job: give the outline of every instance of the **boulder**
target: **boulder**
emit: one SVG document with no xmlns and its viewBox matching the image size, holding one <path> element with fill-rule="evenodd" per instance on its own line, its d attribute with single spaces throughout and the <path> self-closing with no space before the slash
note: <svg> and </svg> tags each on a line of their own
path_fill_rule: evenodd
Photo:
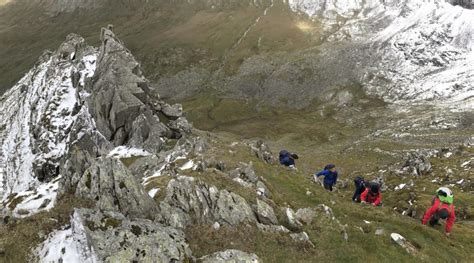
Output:
<svg viewBox="0 0 474 263">
<path fill-rule="evenodd" d="M 286 222 L 291 228 L 295 229 L 299 229 L 302 227 L 302 223 L 299 221 L 298 220 L 294 211 L 294 210 L 288 207 L 286 208 L 284 208 L 284 213 L 286 221 Z"/>
<path fill-rule="evenodd" d="M 290 237 L 294 240 L 298 242 L 306 243 L 307 244 L 311 246 L 311 247 L 315 247 L 314 243 L 312 243 L 310 239 L 308 234 L 305 232 L 302 232 L 298 233 L 294 233 L 290 234 Z"/>
<path fill-rule="evenodd" d="M 274 213 L 274 211 L 272 207 L 265 202 L 257 198 L 257 203 L 255 208 L 258 221 L 263 224 L 270 225 L 277 225 L 278 221 Z"/>
<path fill-rule="evenodd" d="M 181 104 L 177 104 L 171 105 L 165 103 L 161 105 L 161 111 L 165 116 L 173 118 L 178 118 L 182 116 L 183 110 L 182 106 Z"/>
<path fill-rule="evenodd" d="M 392 233 L 390 236 L 392 240 L 403 248 L 410 254 L 416 254 L 418 251 L 414 245 L 412 244 L 402 236 L 400 234 L 396 233 Z"/>
<path fill-rule="evenodd" d="M 311 224 L 316 215 L 316 211 L 314 209 L 310 208 L 301 208 L 296 211 L 296 219 L 301 222 L 307 225 Z"/>
<path fill-rule="evenodd" d="M 191 251 L 185 240 L 185 236 L 183 232 L 174 228 L 161 225 L 149 220 L 141 219 L 132 220 L 119 213 L 108 212 L 104 213 L 96 211 L 84 209 L 76 209 L 74 216 L 73 224 L 83 223 L 88 239 L 88 243 L 98 258 L 105 262 L 173 262 L 182 261 L 191 256 Z"/>
<path fill-rule="evenodd" d="M 174 227 L 183 228 L 192 223 L 197 223 L 212 224 L 216 222 L 223 226 L 235 226 L 244 222 L 256 222 L 256 219 L 251 208 L 244 198 L 234 193 L 224 190 L 219 190 L 214 186 L 210 186 L 198 179 L 192 177 L 180 176 L 169 182 L 166 191 L 166 197 L 160 204 L 161 215 L 161 220 Z"/>
<path fill-rule="evenodd" d="M 260 262 L 260 261 L 257 255 L 252 253 L 249 253 L 238 250 L 232 249 L 216 252 L 210 255 L 205 256 L 200 258 L 200 262 L 207 263 L 221 263 L 225 262 L 232 263 L 256 263 Z"/>
</svg>

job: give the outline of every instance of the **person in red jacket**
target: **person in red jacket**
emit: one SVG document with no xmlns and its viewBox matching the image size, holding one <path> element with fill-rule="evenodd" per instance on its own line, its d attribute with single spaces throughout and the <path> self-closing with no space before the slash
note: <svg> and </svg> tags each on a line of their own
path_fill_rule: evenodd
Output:
<svg viewBox="0 0 474 263">
<path fill-rule="evenodd" d="M 437 190 L 437 195 L 433 199 L 431 207 L 427 209 L 424 215 L 421 223 L 425 226 L 428 222 L 432 227 L 438 224 L 440 219 L 446 220 L 445 231 L 446 235 L 449 236 L 455 221 L 455 212 L 454 206 L 452 203 L 452 194 L 450 190 L 444 187 Z"/>
<path fill-rule="evenodd" d="M 361 195 L 360 198 L 361 199 L 361 203 L 369 203 L 375 206 L 377 206 L 381 205 L 382 201 L 382 196 L 380 190 L 380 184 L 379 184 L 375 182 L 371 182 L 368 188 L 367 186 L 365 190 Z"/>
</svg>

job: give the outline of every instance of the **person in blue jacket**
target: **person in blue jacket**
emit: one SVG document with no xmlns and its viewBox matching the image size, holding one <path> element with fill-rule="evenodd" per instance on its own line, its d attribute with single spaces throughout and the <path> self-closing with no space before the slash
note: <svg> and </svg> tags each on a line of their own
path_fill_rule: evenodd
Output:
<svg viewBox="0 0 474 263">
<path fill-rule="evenodd" d="M 333 186 L 336 184 L 337 180 L 338 174 L 336 170 L 336 166 L 333 164 L 329 164 L 325 166 L 324 170 L 323 170 L 316 174 L 316 177 L 324 176 L 324 180 L 323 182 L 324 188 L 330 191 L 333 191 Z"/>
<path fill-rule="evenodd" d="M 289 167 L 295 167 L 295 159 L 298 159 L 298 155 L 293 153 L 291 153 L 285 150 L 281 150 L 279 154 L 279 158 L 280 164 Z"/>
</svg>

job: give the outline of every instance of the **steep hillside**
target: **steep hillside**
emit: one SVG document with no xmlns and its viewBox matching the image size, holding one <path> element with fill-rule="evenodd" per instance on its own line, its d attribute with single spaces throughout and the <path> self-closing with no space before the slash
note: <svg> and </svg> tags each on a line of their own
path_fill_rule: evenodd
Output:
<svg viewBox="0 0 474 263">
<path fill-rule="evenodd" d="M 78 35 L 70 34 L 57 51 L 44 54 L 33 69 L 16 85 L 2 96 L 1 138 L 3 142 L 1 160 L 2 202 L 0 232 L 1 260 L 8 262 L 38 261 L 43 262 L 189 261 L 220 262 L 232 259 L 254 262 L 375 261 L 401 260 L 407 262 L 440 260 L 473 261 L 472 197 L 473 127 L 472 114 L 441 111 L 427 105 L 402 109 L 366 95 L 357 88 L 326 91 L 332 103 L 316 104 L 305 110 L 287 110 L 216 97 L 212 94 L 184 103 L 184 110 L 180 104 L 170 105 L 160 99 L 131 53 L 109 28 L 103 28 L 100 48 L 91 47 Z M 455 193 L 457 219 L 452 236 L 448 240 L 439 228 L 433 229 L 421 225 L 419 219 L 437 187 L 447 184 Z M 385 205 L 377 208 L 352 203 L 352 179 L 357 175 L 381 182 Z M 312 177 L 313 171 L 335 161 L 341 173 L 335 192 L 326 192 Z M 283 147 L 300 154 L 296 170 L 279 166 L 276 152 Z M 392 241 L 393 232 L 403 236 L 409 244 L 408 251 Z M 186 118 L 194 120 L 195 126 L 214 132 L 205 132 L 192 128 Z M 414 174 L 428 163 L 432 166 L 420 175 Z M 255 138 L 264 138 L 267 144 Z"/>
</svg>

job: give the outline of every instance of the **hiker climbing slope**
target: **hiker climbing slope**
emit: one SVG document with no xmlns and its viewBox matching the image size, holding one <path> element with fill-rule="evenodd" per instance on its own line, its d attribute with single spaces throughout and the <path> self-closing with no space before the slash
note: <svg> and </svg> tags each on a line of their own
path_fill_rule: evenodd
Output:
<svg viewBox="0 0 474 263">
<path fill-rule="evenodd" d="M 361 195 L 365 190 L 366 189 L 365 185 L 365 181 L 363 177 L 359 176 L 357 176 L 354 180 L 355 187 L 355 191 L 353 196 L 352 199 L 353 202 L 361 202 Z"/>
<path fill-rule="evenodd" d="M 370 182 L 369 184 L 361 195 L 360 198 L 362 203 L 369 203 L 375 206 L 378 206 L 382 204 L 382 195 L 380 189 L 380 184 L 376 182 Z"/>
<path fill-rule="evenodd" d="M 446 220 L 445 233 L 449 236 L 455 221 L 455 208 L 453 204 L 453 193 L 449 188 L 445 187 L 440 187 L 436 192 L 436 194 L 433 198 L 431 207 L 427 209 L 424 215 L 421 223 L 425 226 L 428 222 L 432 227 L 438 224 L 440 219 Z"/>
<path fill-rule="evenodd" d="M 296 166 L 295 161 L 295 160 L 299 158 L 297 154 L 288 152 L 289 151 L 283 150 L 279 152 L 279 158 L 280 164 L 288 167 L 292 167 L 292 168 Z"/>
<path fill-rule="evenodd" d="M 320 176 L 324 176 L 324 179 L 323 184 L 324 188 L 330 191 L 333 191 L 333 186 L 336 184 L 338 176 L 338 173 L 334 164 L 327 164 L 324 169 L 316 174 L 315 175 L 318 179 Z"/>
</svg>

